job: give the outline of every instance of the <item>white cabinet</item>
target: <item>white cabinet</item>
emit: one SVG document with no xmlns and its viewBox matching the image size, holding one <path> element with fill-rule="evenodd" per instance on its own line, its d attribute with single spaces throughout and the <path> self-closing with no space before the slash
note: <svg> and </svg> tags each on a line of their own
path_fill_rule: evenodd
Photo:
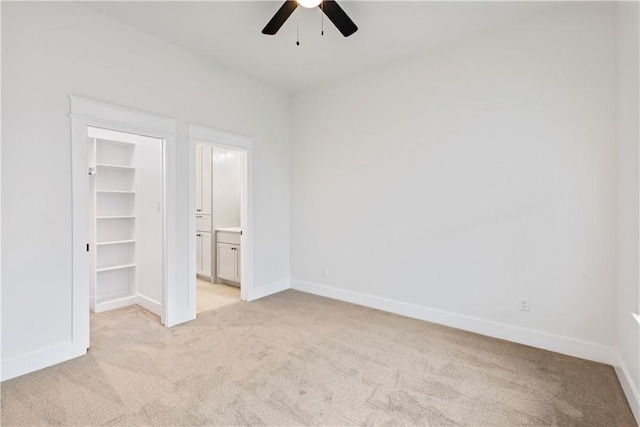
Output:
<svg viewBox="0 0 640 427">
<path fill-rule="evenodd" d="M 211 215 L 203 215 L 197 214 L 196 217 L 196 231 L 198 231 L 211 232 L 212 230 Z"/>
<path fill-rule="evenodd" d="M 198 145 L 196 151 L 196 213 L 203 215 L 211 215 L 212 209 L 212 156 L 213 150 L 211 146 L 203 145 Z"/>
<path fill-rule="evenodd" d="M 240 282 L 240 246 L 224 243 L 217 243 L 217 276 L 218 278 L 238 283 Z"/>
<path fill-rule="evenodd" d="M 196 235 L 196 272 L 198 275 L 210 277 L 212 273 L 212 235 L 208 232 L 198 232 Z"/>
<path fill-rule="evenodd" d="M 200 276 L 211 278 L 213 272 L 212 267 L 212 253 L 213 249 L 212 242 L 212 189 L 213 147 L 206 145 L 198 145 L 196 148 L 196 254 L 196 274 Z"/>
<path fill-rule="evenodd" d="M 241 233 L 239 230 L 227 231 L 224 229 L 218 229 L 216 233 L 216 276 L 220 279 L 236 283 L 240 283 L 241 279 L 241 270 L 240 239 Z"/>
</svg>

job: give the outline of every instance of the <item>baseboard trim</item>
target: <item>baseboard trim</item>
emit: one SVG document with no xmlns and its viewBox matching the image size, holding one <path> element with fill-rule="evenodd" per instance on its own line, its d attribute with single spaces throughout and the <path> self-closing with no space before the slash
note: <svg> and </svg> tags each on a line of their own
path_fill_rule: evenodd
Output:
<svg viewBox="0 0 640 427">
<path fill-rule="evenodd" d="M 261 298 L 286 290 L 290 288 L 290 282 L 287 280 L 280 280 L 282 281 L 273 282 L 266 285 L 260 286 L 252 289 L 250 293 L 247 296 L 247 301 L 254 301 Z"/>
<path fill-rule="evenodd" d="M 140 306 L 154 314 L 161 317 L 162 315 L 162 304 L 156 301 L 142 295 L 137 293 L 135 303 Z"/>
<path fill-rule="evenodd" d="M 99 313 L 115 309 L 126 307 L 132 305 L 136 303 L 136 296 L 133 295 L 106 302 L 96 304 L 94 309 L 95 313 Z"/>
<path fill-rule="evenodd" d="M 6 360 L 2 361 L 1 373 L 2 373 L 1 381 L 7 380 L 61 363 L 71 359 L 85 355 L 88 349 L 83 345 L 71 342 L 59 345 L 47 348 Z"/>
<path fill-rule="evenodd" d="M 506 340 L 575 357 L 607 364 L 613 365 L 613 351 L 612 347 L 509 325 L 492 321 L 426 307 L 335 288 L 302 281 L 292 280 L 291 285 L 292 289 L 368 307 L 409 317 L 427 321 L 483 335 Z"/>
<path fill-rule="evenodd" d="M 622 358 L 619 352 L 616 349 L 615 354 L 615 359 L 614 368 L 618 378 L 637 423 L 640 424 L 640 394 L 633 382 L 625 363 Z"/>
<path fill-rule="evenodd" d="M 180 324 L 195 320 L 197 317 L 195 310 L 192 311 L 187 308 L 176 313 L 167 318 L 164 319 L 165 323 L 163 325 L 169 328 Z"/>
</svg>

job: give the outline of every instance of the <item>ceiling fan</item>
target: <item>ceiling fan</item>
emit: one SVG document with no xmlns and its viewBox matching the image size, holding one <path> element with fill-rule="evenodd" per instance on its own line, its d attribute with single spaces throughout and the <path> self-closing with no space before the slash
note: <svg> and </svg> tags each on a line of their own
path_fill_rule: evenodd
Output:
<svg viewBox="0 0 640 427">
<path fill-rule="evenodd" d="M 345 37 L 347 37 L 356 32 L 358 28 L 355 24 L 338 4 L 332 0 L 287 0 L 280 8 L 267 24 L 262 31 L 263 34 L 272 35 L 276 34 L 277 32 L 289 17 L 296 9 L 300 5 L 307 8 L 319 7 Z"/>
</svg>

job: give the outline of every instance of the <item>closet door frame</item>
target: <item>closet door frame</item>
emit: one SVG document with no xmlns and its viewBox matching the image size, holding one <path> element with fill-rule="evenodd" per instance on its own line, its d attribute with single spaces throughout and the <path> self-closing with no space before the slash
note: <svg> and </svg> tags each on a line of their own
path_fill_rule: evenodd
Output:
<svg viewBox="0 0 640 427">
<path fill-rule="evenodd" d="M 72 328 L 73 340 L 86 350 L 89 346 L 89 253 L 86 248 L 89 241 L 88 230 L 88 163 L 87 150 L 88 128 L 90 126 L 157 138 L 163 140 L 163 200 L 162 206 L 163 224 L 163 289 L 161 323 L 168 326 L 181 322 L 172 304 L 171 295 L 176 293 L 176 223 L 175 201 L 176 197 L 176 121 L 171 119 L 75 96 L 70 95 L 72 160 L 73 263 L 72 288 Z"/>
<path fill-rule="evenodd" d="M 195 188 L 196 175 L 195 170 L 197 145 L 209 145 L 213 147 L 223 148 L 243 152 L 243 175 L 241 213 L 241 227 L 242 231 L 241 240 L 241 282 L 240 291 L 242 300 L 249 301 L 256 299 L 253 284 L 253 250 L 252 227 L 253 223 L 252 212 L 252 191 L 253 139 L 247 136 L 240 135 L 189 123 L 189 237 L 189 267 L 188 290 L 189 310 L 192 318 L 196 319 L 196 276 L 195 272 L 196 252 L 195 234 L 196 230 L 195 205 L 196 201 Z M 212 245 L 215 246 L 215 230 L 212 230 Z M 212 265 L 212 269 L 217 268 Z"/>
</svg>

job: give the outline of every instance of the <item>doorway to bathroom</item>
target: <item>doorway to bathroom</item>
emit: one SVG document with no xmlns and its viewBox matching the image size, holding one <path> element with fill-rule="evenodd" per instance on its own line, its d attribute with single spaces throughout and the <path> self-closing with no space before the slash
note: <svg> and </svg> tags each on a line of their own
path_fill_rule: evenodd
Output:
<svg viewBox="0 0 640 427">
<path fill-rule="evenodd" d="M 196 315 L 208 311 L 246 299 L 246 289 L 247 277 L 250 273 L 248 267 L 250 248 L 248 212 L 248 180 L 250 148 L 240 145 L 248 140 L 244 137 L 197 126 L 190 125 L 190 201 L 189 205 L 191 222 L 190 233 L 190 280 Z"/>
<path fill-rule="evenodd" d="M 200 313 L 233 303 L 241 300 L 240 291 L 242 279 L 241 274 L 241 239 L 242 231 L 241 222 L 244 152 L 201 143 L 196 145 L 195 183 L 196 231 L 196 312 Z"/>
</svg>

